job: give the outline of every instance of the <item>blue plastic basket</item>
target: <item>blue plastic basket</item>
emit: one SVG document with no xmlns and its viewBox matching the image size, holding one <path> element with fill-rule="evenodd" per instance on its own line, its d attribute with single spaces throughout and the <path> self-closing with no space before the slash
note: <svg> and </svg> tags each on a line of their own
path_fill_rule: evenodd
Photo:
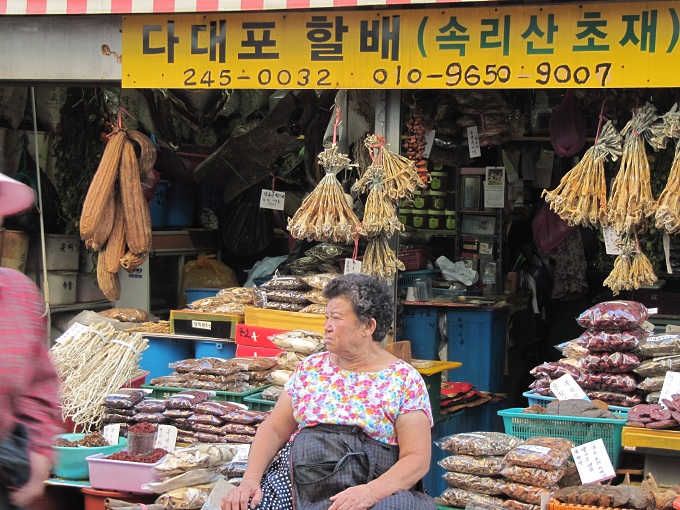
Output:
<svg viewBox="0 0 680 510">
<path fill-rule="evenodd" d="M 539 405 L 546 408 L 551 401 L 555 400 L 555 397 L 549 396 L 538 395 L 532 391 L 528 391 L 523 393 L 522 395 L 527 398 L 529 406 L 534 405 Z M 608 405 L 609 409 L 614 412 L 619 412 L 628 413 L 630 408 L 619 406 Z"/>
<path fill-rule="evenodd" d="M 512 408 L 498 411 L 498 415 L 503 417 L 505 432 L 525 440 L 535 437 L 553 437 L 570 439 L 577 446 L 599 439 L 603 440 L 605 447 L 614 467 L 618 466 L 621 449 L 621 441 L 623 428 L 627 421 L 627 413 L 615 413 L 618 417 L 610 419 L 523 413 L 524 408 Z"/>
</svg>

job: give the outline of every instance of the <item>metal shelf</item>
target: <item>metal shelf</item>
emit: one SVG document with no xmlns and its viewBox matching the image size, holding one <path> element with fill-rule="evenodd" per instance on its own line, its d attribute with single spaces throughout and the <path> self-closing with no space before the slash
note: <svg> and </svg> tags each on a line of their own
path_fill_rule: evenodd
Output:
<svg viewBox="0 0 680 510">
<path fill-rule="evenodd" d="M 88 309 L 98 309 L 110 307 L 113 307 L 113 303 L 107 300 L 102 300 L 104 301 L 99 301 L 82 303 L 78 303 L 67 305 L 58 305 L 50 306 L 50 310 L 52 313 L 56 313 L 74 311 L 78 311 Z"/>
</svg>

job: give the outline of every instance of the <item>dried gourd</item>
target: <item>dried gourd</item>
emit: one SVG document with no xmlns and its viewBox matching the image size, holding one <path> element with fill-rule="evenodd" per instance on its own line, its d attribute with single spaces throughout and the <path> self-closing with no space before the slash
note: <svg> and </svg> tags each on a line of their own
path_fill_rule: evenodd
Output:
<svg viewBox="0 0 680 510">
<path fill-rule="evenodd" d="M 607 121 L 593 146 L 587 150 L 579 163 L 563 176 L 557 187 L 550 191 L 544 190 L 542 195 L 553 211 L 570 225 L 581 225 L 585 227 L 591 227 L 596 226 L 600 223 L 607 223 L 607 206 L 604 162 L 608 159 L 616 162 L 622 151 L 621 145 L 622 137 L 614 127 L 611 121 Z"/>
<path fill-rule="evenodd" d="M 125 227 L 125 223 L 124 210 L 119 195 L 115 199 L 115 206 L 114 225 L 106 245 L 105 257 L 102 257 L 106 266 L 106 270 L 110 273 L 117 273 L 120 267 L 120 260 L 126 252 Z"/>
<path fill-rule="evenodd" d="M 143 179 L 152 170 L 155 164 L 157 156 L 156 148 L 152 141 L 144 134 L 136 130 L 128 129 L 127 133 L 130 140 L 138 144 L 140 148 L 140 155 L 138 161 L 140 175 Z"/>
<path fill-rule="evenodd" d="M 143 193 L 139 171 L 139 167 L 132 142 L 128 139 L 124 144 L 120 162 L 119 185 L 125 219 L 125 234 L 127 245 L 132 253 L 141 254 L 148 252 L 151 248 L 151 220 L 149 208 Z"/>
<path fill-rule="evenodd" d="M 97 265 L 97 283 L 100 289 L 109 301 L 117 301 L 120 297 L 121 288 L 118 273 L 111 273 L 107 271 L 105 262 L 106 256 L 106 245 L 100 252 L 100 258 Z"/>
</svg>

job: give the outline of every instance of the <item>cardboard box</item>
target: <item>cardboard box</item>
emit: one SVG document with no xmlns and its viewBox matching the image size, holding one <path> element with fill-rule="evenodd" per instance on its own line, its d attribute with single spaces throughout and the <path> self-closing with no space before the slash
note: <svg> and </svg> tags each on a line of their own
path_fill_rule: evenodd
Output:
<svg viewBox="0 0 680 510">
<path fill-rule="evenodd" d="M 200 312 L 171 310 L 170 313 L 171 334 L 182 334 L 224 339 L 234 339 L 235 337 L 237 324 L 242 323 L 245 318 L 240 315 L 218 314 Z"/>
<path fill-rule="evenodd" d="M 279 349 L 276 345 L 267 338 L 270 336 L 287 331 L 287 330 L 248 325 L 249 324 L 238 324 L 236 328 L 236 345 L 246 345 L 256 347 L 261 347 L 275 349 Z"/>
<path fill-rule="evenodd" d="M 245 324 L 252 326 L 258 326 L 270 328 L 273 326 L 279 327 L 286 331 L 297 330 L 306 330 L 322 334 L 324 333 L 325 319 L 325 315 L 267 309 L 252 307 L 246 307 L 245 318 Z"/>
<path fill-rule="evenodd" d="M 267 357 L 276 358 L 280 354 L 284 352 L 284 350 L 276 348 L 275 349 L 262 347 L 255 347 L 247 345 L 237 345 L 236 350 L 236 357 Z"/>
</svg>

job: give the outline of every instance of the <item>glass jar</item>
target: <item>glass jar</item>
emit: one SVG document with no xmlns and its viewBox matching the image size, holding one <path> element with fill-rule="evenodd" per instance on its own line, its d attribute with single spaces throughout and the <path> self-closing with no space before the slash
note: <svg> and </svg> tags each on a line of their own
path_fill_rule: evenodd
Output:
<svg viewBox="0 0 680 510">
<path fill-rule="evenodd" d="M 428 211 L 423 209 L 412 209 L 412 226 L 417 229 L 422 228 L 427 228 L 428 216 Z"/>
<path fill-rule="evenodd" d="M 456 214 L 454 210 L 448 210 L 448 209 L 444 211 L 445 218 L 444 223 L 444 228 L 447 230 L 455 230 L 456 226 Z"/>
<path fill-rule="evenodd" d="M 444 211 L 434 210 L 428 210 L 428 229 L 435 230 L 444 229 L 445 215 Z"/>
<path fill-rule="evenodd" d="M 446 208 L 447 193 L 445 192 L 430 191 L 427 195 L 427 201 L 428 209 L 442 211 Z"/>
<path fill-rule="evenodd" d="M 410 225 L 412 213 L 412 209 L 406 208 L 401 208 L 400 206 L 398 214 L 398 218 L 401 224 L 405 226 Z"/>
</svg>

